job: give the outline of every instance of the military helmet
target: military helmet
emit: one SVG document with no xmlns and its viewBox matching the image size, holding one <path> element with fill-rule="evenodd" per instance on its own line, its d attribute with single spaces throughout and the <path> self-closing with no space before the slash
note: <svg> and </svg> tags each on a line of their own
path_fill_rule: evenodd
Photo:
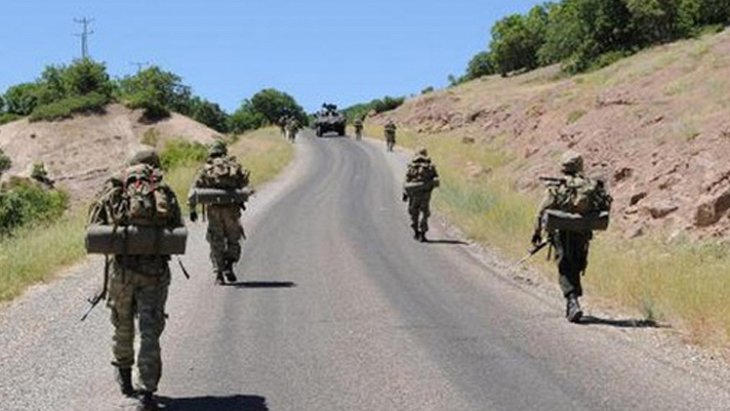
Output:
<svg viewBox="0 0 730 411">
<path fill-rule="evenodd" d="M 583 171 L 584 164 L 583 157 L 580 153 L 570 150 L 563 154 L 561 160 L 561 164 L 562 172 L 570 174 L 579 173 Z"/>
<path fill-rule="evenodd" d="M 209 149 L 209 156 L 213 157 L 217 157 L 227 155 L 227 148 L 224 142 L 218 140 L 211 145 Z"/>
<path fill-rule="evenodd" d="M 128 166 L 132 166 L 142 164 L 146 164 L 155 167 L 160 167 L 161 164 L 159 156 L 154 147 L 146 145 L 140 145 L 133 148 L 130 152 L 128 156 L 127 163 Z"/>
</svg>

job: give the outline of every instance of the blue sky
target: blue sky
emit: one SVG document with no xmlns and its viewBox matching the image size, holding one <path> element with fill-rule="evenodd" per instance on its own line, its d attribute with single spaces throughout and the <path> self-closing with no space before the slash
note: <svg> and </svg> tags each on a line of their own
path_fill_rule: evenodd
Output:
<svg viewBox="0 0 730 411">
<path fill-rule="evenodd" d="M 244 100 L 263 88 L 273 87 L 290 93 L 310 112 L 326 101 L 346 106 L 386 95 L 405 95 L 418 92 L 428 86 L 443 87 L 449 74 L 462 74 L 470 57 L 486 47 L 493 22 L 508 14 L 526 11 L 539 2 L 531 0 L 494 1 L 486 0 L 421 1 L 415 0 L 376 0 L 352 2 L 347 0 L 275 1 L 215 0 L 200 1 L 184 0 L 3 0 L 0 25 L 0 93 L 10 85 L 35 79 L 47 64 L 67 63 L 80 55 L 79 39 L 72 35 L 81 29 L 72 19 L 84 16 L 95 18 L 89 47 L 92 58 L 106 63 L 111 74 L 117 76 L 133 73 L 136 69 L 130 62 L 151 62 L 180 75 L 196 94 L 219 103 L 231 112 Z"/>
</svg>

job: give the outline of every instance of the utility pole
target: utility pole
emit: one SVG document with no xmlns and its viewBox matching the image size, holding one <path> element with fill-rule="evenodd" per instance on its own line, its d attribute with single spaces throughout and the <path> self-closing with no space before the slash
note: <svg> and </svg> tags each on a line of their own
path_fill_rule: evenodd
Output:
<svg viewBox="0 0 730 411">
<path fill-rule="evenodd" d="M 82 59 L 86 59 L 89 57 L 88 48 L 88 37 L 95 32 L 89 29 L 89 25 L 95 20 L 93 19 L 89 19 L 85 17 L 81 19 L 74 19 L 74 22 L 83 25 L 83 32 L 74 35 L 81 38 L 81 49 Z"/>
<path fill-rule="evenodd" d="M 137 73 L 141 72 L 143 68 L 143 67 L 148 66 L 151 64 L 148 62 L 130 62 L 129 64 L 137 67 Z"/>
</svg>

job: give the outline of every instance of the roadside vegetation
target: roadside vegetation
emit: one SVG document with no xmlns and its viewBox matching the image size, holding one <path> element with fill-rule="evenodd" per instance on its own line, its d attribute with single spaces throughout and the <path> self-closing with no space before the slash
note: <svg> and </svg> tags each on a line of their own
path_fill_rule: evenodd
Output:
<svg viewBox="0 0 730 411">
<path fill-rule="evenodd" d="M 68 203 L 67 195 L 59 191 L 46 191 L 35 184 L 23 184 L 9 193 L 0 191 L 0 274 L 0 301 L 7 301 L 17 296 L 31 284 L 49 280 L 62 268 L 77 262 L 85 256 L 83 241 L 86 218 L 86 209 L 72 209 L 64 214 Z M 229 150 L 252 172 L 252 184 L 261 184 L 275 177 L 293 158 L 293 148 L 271 127 L 231 138 Z M 207 148 L 199 143 L 190 143 L 180 139 L 171 141 L 161 148 L 161 157 L 166 170 L 165 179 L 174 189 L 182 206 L 186 207 L 187 191 L 197 169 L 207 157 Z"/>
<path fill-rule="evenodd" d="M 670 243 L 659 233 L 627 241 L 618 233 L 598 233 L 592 243 L 587 272 L 584 278 L 585 294 L 594 301 L 603 299 L 606 304 L 618 304 L 633 312 L 636 319 L 670 323 L 683 330 L 689 342 L 720 349 L 730 341 L 730 307 L 727 303 L 727 296 L 730 292 L 730 277 L 726 274 L 730 261 L 726 245 L 708 241 L 695 243 L 681 237 Z M 536 210 L 542 192 L 520 192 L 514 189 L 515 182 L 506 166 L 514 161 L 510 154 L 487 144 L 464 144 L 460 139 L 414 133 L 399 128 L 397 144 L 412 148 L 425 146 L 438 166 L 442 182 L 434 197 L 434 207 L 469 237 L 481 244 L 501 250 L 507 257 L 515 261 L 526 254 L 533 229 Z M 528 264 L 536 268 L 551 282 L 556 278 L 556 269 L 544 252 L 533 257 Z M 483 172 L 465 179 L 467 164 L 478 165 Z M 367 135 L 382 136 L 382 127 L 367 125 Z"/>
<path fill-rule="evenodd" d="M 723 0 L 561 0 L 536 6 L 527 13 L 510 15 L 495 23 L 491 30 L 491 41 L 486 50 L 477 53 L 468 64 L 465 75 L 459 77 L 449 76 L 450 84 L 454 85 L 486 75 L 499 74 L 505 76 L 512 72 L 520 72 L 560 63 L 565 72 L 573 74 L 603 67 L 648 47 L 719 30 L 730 23 L 730 2 Z"/>
<path fill-rule="evenodd" d="M 381 99 L 375 99 L 369 102 L 353 105 L 343 110 L 347 117 L 349 122 L 356 120 L 354 119 L 364 118 L 371 113 L 378 114 L 396 109 L 405 102 L 405 97 L 394 97 L 386 96 Z M 430 91 L 434 91 L 432 87 Z"/>
</svg>

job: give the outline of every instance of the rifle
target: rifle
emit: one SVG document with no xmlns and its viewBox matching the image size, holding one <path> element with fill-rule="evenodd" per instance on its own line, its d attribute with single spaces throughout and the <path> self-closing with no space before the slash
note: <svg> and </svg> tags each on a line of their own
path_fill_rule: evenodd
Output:
<svg viewBox="0 0 730 411">
<path fill-rule="evenodd" d="M 532 247 L 528 252 L 528 254 L 515 264 L 515 268 L 521 265 L 548 245 L 549 245 L 549 241 L 543 241 L 543 242 Z"/>
<path fill-rule="evenodd" d="M 108 283 L 109 269 L 110 261 L 108 256 L 105 256 L 104 276 L 102 289 L 100 293 L 96 294 L 94 297 L 86 299 L 90 304 L 89 309 L 85 313 L 80 320 L 80 323 L 84 321 L 95 307 L 100 301 L 106 299 L 108 288 Z"/>
<path fill-rule="evenodd" d="M 547 186 L 559 186 L 565 184 L 567 180 L 563 177 L 554 177 L 542 176 L 538 178 L 541 181 Z"/>
</svg>

